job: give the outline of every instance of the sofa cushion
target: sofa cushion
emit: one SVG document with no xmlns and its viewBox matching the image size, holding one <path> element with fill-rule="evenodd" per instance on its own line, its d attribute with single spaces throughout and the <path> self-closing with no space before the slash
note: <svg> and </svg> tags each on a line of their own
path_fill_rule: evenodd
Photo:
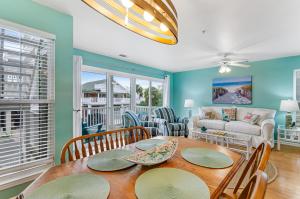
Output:
<svg viewBox="0 0 300 199">
<path fill-rule="evenodd" d="M 237 109 L 235 108 L 223 108 L 222 111 L 222 119 L 225 121 L 236 121 L 236 117 Z"/>
<path fill-rule="evenodd" d="M 204 114 L 205 117 L 205 113 L 209 112 L 213 112 L 214 113 L 217 120 L 222 120 L 222 107 L 202 107 L 201 110 Z"/>
<path fill-rule="evenodd" d="M 238 107 L 237 110 L 237 119 L 238 121 L 242 121 L 247 114 L 250 113 L 257 115 L 259 115 L 259 117 L 257 123 L 257 124 L 261 126 L 261 123 L 266 119 L 274 119 L 275 117 L 276 111 L 274 110 L 269 109 L 255 108 L 242 107 Z"/>
<path fill-rule="evenodd" d="M 197 122 L 197 126 L 200 128 L 203 127 L 207 127 L 205 128 L 209 129 L 224 130 L 225 128 L 225 126 L 226 122 L 221 120 L 209 120 L 203 119 L 205 120 L 200 120 Z"/>
<path fill-rule="evenodd" d="M 261 127 L 257 125 L 254 125 L 240 121 L 231 121 L 225 124 L 225 130 L 228 131 L 233 132 L 246 134 L 259 136 L 261 133 Z"/>
</svg>

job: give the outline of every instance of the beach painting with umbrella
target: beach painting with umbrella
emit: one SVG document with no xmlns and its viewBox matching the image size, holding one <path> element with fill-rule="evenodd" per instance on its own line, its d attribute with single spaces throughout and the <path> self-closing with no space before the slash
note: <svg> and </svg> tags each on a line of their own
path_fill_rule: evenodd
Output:
<svg viewBox="0 0 300 199">
<path fill-rule="evenodd" d="M 215 104 L 230 104 L 243 105 L 252 104 L 252 76 L 247 76 L 245 77 L 217 78 L 213 80 L 213 96 L 212 96 L 214 105 Z"/>
</svg>

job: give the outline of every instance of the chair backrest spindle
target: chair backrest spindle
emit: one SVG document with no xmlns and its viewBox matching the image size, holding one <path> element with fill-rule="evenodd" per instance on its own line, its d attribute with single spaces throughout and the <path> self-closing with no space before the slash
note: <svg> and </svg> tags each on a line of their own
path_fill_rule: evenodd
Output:
<svg viewBox="0 0 300 199">
<path fill-rule="evenodd" d="M 136 127 L 132 127 L 124 129 L 121 129 L 93 134 L 76 137 L 68 141 L 64 146 L 61 153 L 61 163 L 66 163 L 66 156 L 68 156 L 68 161 L 72 161 L 89 156 L 108 150 L 116 149 L 143 139 L 149 139 L 150 137 L 149 132 L 143 127 L 138 126 Z"/>
</svg>

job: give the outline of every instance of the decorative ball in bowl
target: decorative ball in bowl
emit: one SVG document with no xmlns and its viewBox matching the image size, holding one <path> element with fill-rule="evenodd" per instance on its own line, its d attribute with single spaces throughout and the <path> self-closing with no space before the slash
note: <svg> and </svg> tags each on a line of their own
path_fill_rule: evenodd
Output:
<svg viewBox="0 0 300 199">
<path fill-rule="evenodd" d="M 175 153 L 178 146 L 178 140 L 177 138 L 173 138 L 169 140 L 166 143 L 151 149 L 145 151 L 139 152 L 137 152 L 129 156 L 123 158 L 126 159 L 126 160 L 140 165 L 151 166 L 163 163 L 164 162 L 173 157 Z"/>
</svg>

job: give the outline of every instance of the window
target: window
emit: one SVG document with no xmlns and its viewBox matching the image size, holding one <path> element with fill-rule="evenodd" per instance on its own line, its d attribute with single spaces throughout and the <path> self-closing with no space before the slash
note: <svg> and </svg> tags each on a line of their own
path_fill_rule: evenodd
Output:
<svg viewBox="0 0 300 199">
<path fill-rule="evenodd" d="M 151 117 L 153 115 L 153 111 L 158 107 L 164 106 L 163 105 L 163 90 L 164 82 L 162 81 L 158 81 L 142 79 L 136 79 L 136 111 L 137 113 L 147 115 Z"/>
<path fill-rule="evenodd" d="M 43 170 L 53 164 L 54 158 L 54 41 L 54 37 L 45 33 L 34 31 L 29 33 L 27 28 L 16 25 L 13 25 L 18 28 L 11 28 L 0 24 L 0 189 L 15 185 L 17 181 L 25 178 L 29 179 Z"/>
<path fill-rule="evenodd" d="M 151 88 L 151 101 L 152 107 L 159 107 L 163 106 L 163 83 L 161 82 L 152 81 Z"/>
<path fill-rule="evenodd" d="M 144 114 L 148 115 L 149 113 L 149 108 L 148 110 L 149 104 L 149 95 L 150 81 L 148 80 L 140 79 L 136 79 L 136 112 L 140 114 Z"/>
</svg>

